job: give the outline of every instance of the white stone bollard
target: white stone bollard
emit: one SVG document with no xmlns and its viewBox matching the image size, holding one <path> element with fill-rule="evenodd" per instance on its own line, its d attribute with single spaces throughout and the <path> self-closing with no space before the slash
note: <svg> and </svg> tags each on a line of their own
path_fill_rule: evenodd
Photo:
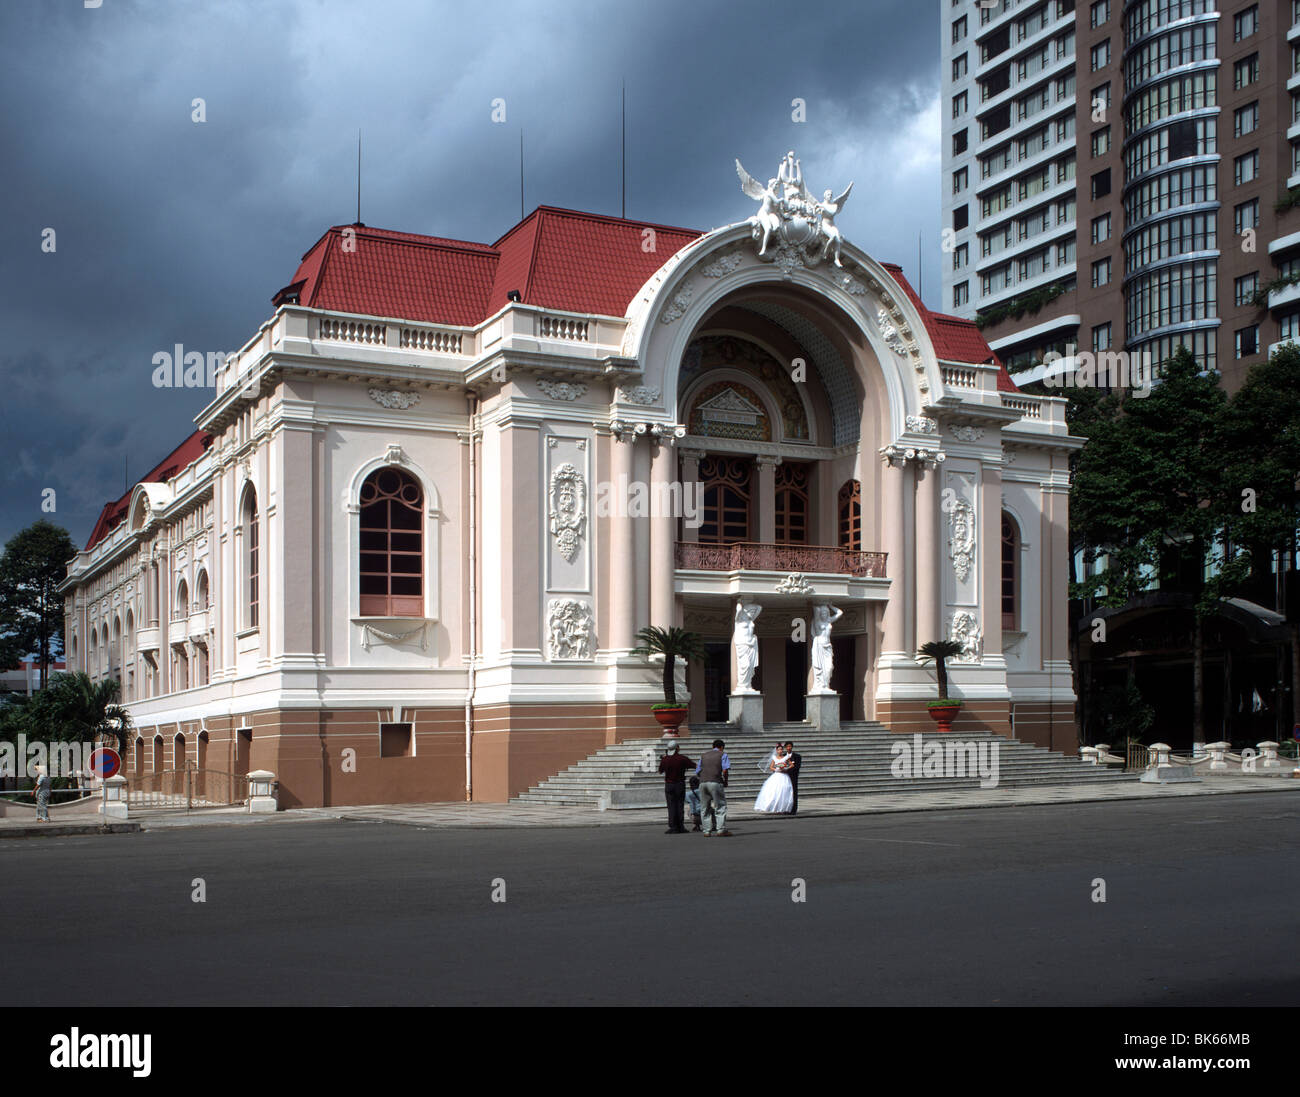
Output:
<svg viewBox="0 0 1300 1097">
<path fill-rule="evenodd" d="M 1099 764 L 1100 752 L 1098 747 L 1089 746 L 1079 747 L 1080 758 L 1083 762 L 1094 766 Z"/>
<path fill-rule="evenodd" d="M 248 772 L 249 790 L 248 813 L 274 813 L 278 811 L 278 803 L 275 791 L 275 774 L 265 770 Z"/>
<path fill-rule="evenodd" d="M 105 791 L 104 795 L 105 801 L 104 805 L 105 823 L 110 819 L 124 820 L 128 818 L 128 805 L 126 793 L 127 779 L 120 775 L 107 778 L 103 783 Z"/>
<path fill-rule="evenodd" d="M 1171 764 L 1170 755 L 1172 749 L 1169 744 L 1161 743 L 1154 743 L 1149 747 L 1150 755 L 1148 768 L 1163 766 L 1167 766 Z"/>
<path fill-rule="evenodd" d="M 1266 741 L 1256 744 L 1263 757 L 1261 769 L 1279 769 L 1283 767 L 1278 755 L 1279 743 L 1274 741 Z"/>
<path fill-rule="evenodd" d="M 1229 769 L 1225 756 L 1231 744 L 1221 741 L 1207 744 L 1206 749 L 1210 756 L 1209 769 L 1212 771 Z"/>
</svg>

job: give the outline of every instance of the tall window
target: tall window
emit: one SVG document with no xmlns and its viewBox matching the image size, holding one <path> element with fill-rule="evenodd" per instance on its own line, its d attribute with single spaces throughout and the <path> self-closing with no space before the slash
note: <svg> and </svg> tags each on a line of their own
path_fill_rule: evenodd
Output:
<svg viewBox="0 0 1300 1097">
<path fill-rule="evenodd" d="M 861 486 L 858 480 L 850 480 L 841 487 L 838 498 L 838 538 L 840 547 L 857 551 L 862 548 L 861 531 Z"/>
<path fill-rule="evenodd" d="M 752 465 L 747 459 L 707 456 L 701 460 L 699 468 L 700 480 L 704 486 L 704 496 L 702 522 L 698 534 L 701 543 L 732 544 L 750 541 L 750 505 L 752 493 Z"/>
<path fill-rule="evenodd" d="M 259 544 L 259 534 L 260 524 L 255 493 L 250 486 L 245 496 L 243 522 L 244 528 L 245 578 L 245 627 L 249 629 L 257 628 L 259 621 L 259 565 L 260 561 Z"/>
<path fill-rule="evenodd" d="M 360 611 L 363 616 L 423 616 L 423 493 L 418 481 L 399 469 L 385 468 L 372 473 L 362 485 L 360 496 Z"/>
<path fill-rule="evenodd" d="M 1001 521 L 1001 601 L 1002 629 L 1012 631 L 1017 628 L 1017 570 L 1018 542 L 1014 521 L 1004 512 Z"/>
<path fill-rule="evenodd" d="M 775 469 L 775 541 L 780 544 L 808 544 L 810 517 L 810 490 L 811 468 L 810 464 L 785 462 Z"/>
</svg>

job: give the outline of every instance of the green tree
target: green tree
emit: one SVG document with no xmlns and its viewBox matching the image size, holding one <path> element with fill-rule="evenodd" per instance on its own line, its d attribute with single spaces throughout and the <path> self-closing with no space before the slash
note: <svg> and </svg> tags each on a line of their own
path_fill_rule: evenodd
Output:
<svg viewBox="0 0 1300 1097">
<path fill-rule="evenodd" d="M 5 636 L 0 648 L 0 659 L 9 670 L 28 652 L 35 652 L 40 664 L 40 686 L 45 687 L 53 652 L 62 648 L 64 601 L 57 588 L 66 577 L 68 563 L 77 551 L 66 530 L 45 520 L 40 520 L 8 540 L 0 560 L 0 632 Z"/>
<path fill-rule="evenodd" d="M 41 695 L 33 698 L 34 706 L 32 718 L 39 719 L 51 729 L 50 737 L 92 741 L 101 736 L 115 740 L 119 755 L 126 758 L 132 721 L 128 708 L 118 703 L 121 685 L 117 680 L 107 679 L 96 682 L 82 671 L 55 675 Z"/>
<path fill-rule="evenodd" d="M 1122 606 L 1157 581 L 1161 589 L 1189 593 L 1193 601 L 1193 665 L 1194 741 L 1204 741 L 1204 621 L 1225 594 L 1240 583 L 1246 564 L 1225 549 L 1224 532 L 1232 520 L 1224 456 L 1229 440 L 1227 399 L 1214 372 L 1202 374 L 1193 356 L 1182 347 L 1163 365 L 1159 381 L 1146 397 L 1127 396 L 1114 419 L 1096 418 L 1091 439 L 1080 455 L 1071 490 L 1072 525 L 1081 542 L 1106 555 L 1104 571 L 1073 584 L 1072 597 L 1099 597 L 1103 605 Z"/>
<path fill-rule="evenodd" d="M 675 679 L 675 663 L 678 656 L 687 662 L 704 660 L 705 650 L 702 638 L 696 633 L 677 627 L 664 628 L 652 626 L 641 629 L 637 634 L 637 639 L 642 641 L 642 646 L 633 649 L 634 653 L 648 657 L 653 654 L 664 655 L 663 684 L 665 703 L 676 706 Z"/>
<path fill-rule="evenodd" d="M 939 701 L 949 701 L 947 670 L 946 661 L 963 653 L 963 649 L 961 644 L 953 640 L 938 640 L 925 643 L 917 650 L 919 660 L 934 659 L 939 691 Z"/>
<path fill-rule="evenodd" d="M 1229 533 L 1234 543 L 1242 547 L 1255 575 L 1265 580 L 1272 574 L 1274 554 L 1280 561 L 1295 560 L 1300 494 L 1296 487 L 1300 476 L 1300 349 L 1288 343 L 1268 360 L 1253 367 L 1230 403 L 1229 439 L 1225 457 L 1228 469 L 1226 489 L 1230 520 Z M 1258 581 L 1253 592 L 1262 600 L 1273 600 L 1276 610 L 1286 613 L 1291 652 L 1293 721 L 1300 721 L 1300 623 L 1295 616 L 1296 595 L 1277 588 L 1265 591 Z M 1283 581 L 1295 582 L 1295 571 L 1282 568 Z"/>
</svg>

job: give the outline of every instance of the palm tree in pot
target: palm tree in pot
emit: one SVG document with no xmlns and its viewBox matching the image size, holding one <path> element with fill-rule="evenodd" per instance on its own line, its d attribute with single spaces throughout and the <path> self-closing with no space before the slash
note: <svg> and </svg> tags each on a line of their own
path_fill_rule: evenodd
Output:
<svg viewBox="0 0 1300 1097">
<path fill-rule="evenodd" d="M 633 653 L 648 657 L 658 654 L 663 656 L 663 677 L 664 703 L 654 705 L 652 709 L 657 720 L 665 729 L 676 730 L 686 718 L 688 708 L 678 703 L 675 686 L 675 674 L 676 660 L 680 657 L 684 662 L 701 661 L 705 658 L 704 643 L 699 634 L 677 627 L 664 628 L 651 626 L 642 629 L 636 634 L 642 645 L 633 649 Z"/>
<path fill-rule="evenodd" d="M 961 654 L 963 650 L 961 643 L 951 640 L 935 640 L 922 645 L 918 651 L 918 659 L 934 659 L 939 689 L 939 699 L 928 704 L 927 708 L 931 717 L 939 726 L 939 731 L 949 731 L 956 715 L 962 705 L 961 700 L 949 698 L 946 661 Z"/>
</svg>

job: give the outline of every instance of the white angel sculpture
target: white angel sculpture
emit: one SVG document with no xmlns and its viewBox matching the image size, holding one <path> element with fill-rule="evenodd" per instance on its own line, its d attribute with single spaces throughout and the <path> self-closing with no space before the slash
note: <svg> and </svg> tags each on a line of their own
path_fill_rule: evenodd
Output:
<svg viewBox="0 0 1300 1097">
<path fill-rule="evenodd" d="M 759 254 L 764 255 L 772 233 L 779 229 L 781 222 L 779 207 L 782 198 L 779 179 L 770 179 L 766 189 L 745 170 L 737 158 L 736 166 L 743 192 L 752 199 L 762 203 L 757 213 L 748 219 L 753 228 L 753 236 L 755 240 L 762 238 Z"/>
<path fill-rule="evenodd" d="M 823 200 L 817 204 L 820 230 L 825 239 L 821 252 L 821 258 L 825 259 L 833 248 L 835 265 L 842 268 L 841 251 L 843 235 L 832 219 L 843 207 L 853 187 L 852 181 L 839 196 L 832 197 L 832 191 L 828 188 L 824 193 Z"/>
</svg>

